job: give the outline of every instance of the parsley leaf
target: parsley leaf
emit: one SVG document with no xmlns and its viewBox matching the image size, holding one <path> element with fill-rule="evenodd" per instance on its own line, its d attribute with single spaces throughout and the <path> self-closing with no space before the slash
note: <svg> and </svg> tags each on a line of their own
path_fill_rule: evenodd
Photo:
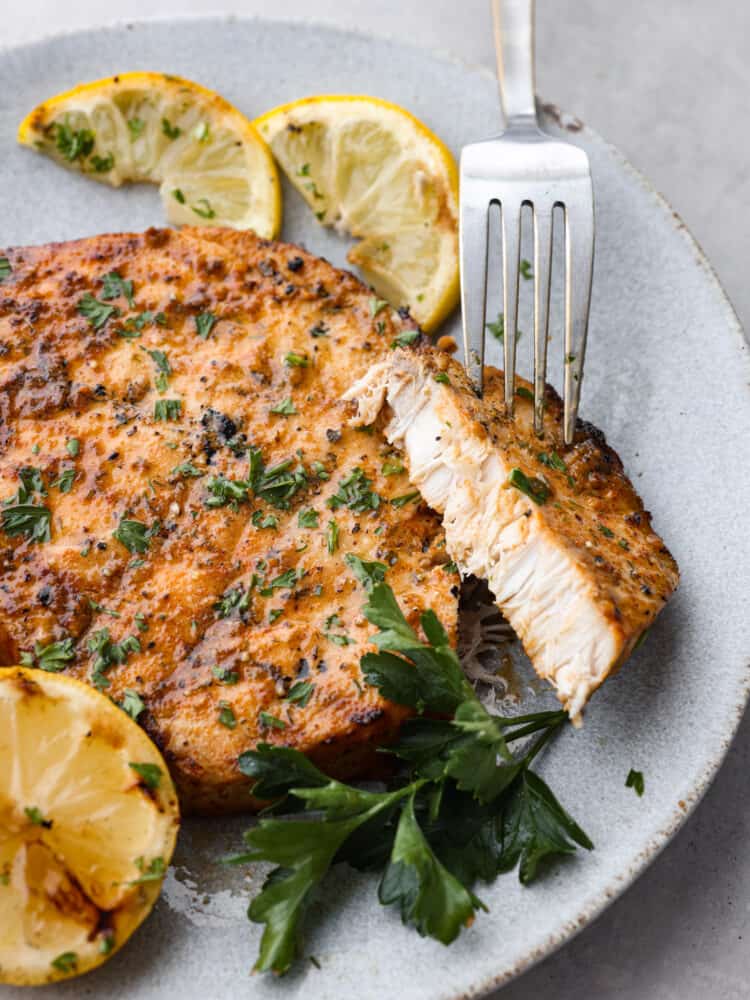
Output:
<svg viewBox="0 0 750 1000">
<path fill-rule="evenodd" d="M 302 528 L 317 528 L 319 524 L 319 515 L 317 511 L 311 508 L 312 509 L 302 510 L 298 513 L 298 526 Z"/>
<path fill-rule="evenodd" d="M 299 705 L 300 708 L 305 708 L 309 702 L 315 688 L 315 683 L 308 681 L 297 681 L 291 687 L 288 692 L 285 701 Z"/>
<path fill-rule="evenodd" d="M 117 307 L 109 305 L 96 299 L 92 294 L 87 292 L 80 300 L 77 307 L 79 314 L 87 319 L 94 330 L 99 330 L 104 327 L 111 317 L 116 317 L 120 315 L 120 311 Z"/>
<path fill-rule="evenodd" d="M 337 522 L 333 519 L 330 519 L 327 525 L 326 532 L 326 545 L 328 553 L 332 554 L 337 551 L 339 543 L 339 536 L 340 530 Z"/>
<path fill-rule="evenodd" d="M 67 161 L 73 162 L 77 159 L 83 159 L 90 155 L 93 150 L 95 141 L 94 133 L 87 129 L 73 130 L 67 120 L 63 123 L 59 122 L 53 123 L 51 130 L 58 150 Z"/>
<path fill-rule="evenodd" d="M 540 479 L 532 477 L 527 477 L 519 468 L 513 467 L 508 477 L 507 483 L 526 495 L 536 504 L 542 506 L 547 500 L 551 492 L 549 486 Z"/>
<path fill-rule="evenodd" d="M 142 780 L 146 787 L 153 790 L 159 787 L 163 774 L 161 767 L 152 763 L 145 763 L 129 762 L 129 766 Z"/>
<path fill-rule="evenodd" d="M 122 296 L 126 299 L 130 308 L 134 308 L 134 288 L 132 280 L 124 280 L 119 273 L 113 271 L 107 274 L 101 279 L 103 286 L 101 296 L 103 300 L 108 301 Z"/>
<path fill-rule="evenodd" d="M 471 923 L 476 909 L 483 904 L 444 867 L 435 855 L 418 824 L 414 809 L 414 790 L 401 812 L 390 858 L 379 888 L 379 901 L 385 905 L 398 904 L 403 923 L 414 925 L 420 935 L 433 937 L 447 945 L 455 939 L 463 927 Z"/>
<path fill-rule="evenodd" d="M 12 273 L 12 268 L 8 258 L 4 256 L 0 256 L 0 283 L 7 279 Z"/>
<path fill-rule="evenodd" d="M 182 401 L 178 399 L 160 399 L 155 402 L 154 407 L 154 419 L 158 421 L 166 421 L 179 420 L 182 410 Z"/>
<path fill-rule="evenodd" d="M 218 319 L 212 312 L 206 312 L 195 316 L 195 325 L 198 336 L 202 339 L 207 339 Z"/>
<path fill-rule="evenodd" d="M 141 713 L 145 710 L 145 704 L 139 694 L 134 689 L 125 689 L 123 699 L 119 707 L 136 722 Z"/>
<path fill-rule="evenodd" d="M 333 510 L 346 507 L 356 512 L 362 513 L 368 510 L 377 510 L 381 501 L 380 495 L 370 489 L 372 482 L 360 467 L 354 467 L 349 475 L 340 480 L 337 491 L 327 500 L 327 506 Z"/>
<path fill-rule="evenodd" d="M 33 653 L 26 652 L 21 654 L 21 663 L 26 666 L 35 667 L 50 672 L 59 672 L 65 669 L 68 662 L 75 659 L 74 641 L 70 636 L 62 640 L 53 642 L 45 646 L 38 642 L 34 644 Z"/>
<path fill-rule="evenodd" d="M 285 416 L 294 415 L 298 412 L 295 408 L 291 398 L 287 397 L 280 403 L 275 406 L 270 408 L 270 413 Z"/>
<path fill-rule="evenodd" d="M 413 329 L 402 332 L 394 338 L 391 343 L 391 349 L 394 349 L 398 347 L 406 347 L 412 344 L 420 338 L 421 334 L 420 329 Z"/>
<path fill-rule="evenodd" d="M 161 119 L 162 132 L 168 139 L 173 140 L 177 139 L 181 134 L 181 129 L 177 126 L 172 125 L 170 121 L 166 118 Z"/>
<path fill-rule="evenodd" d="M 46 506 L 31 504 L 18 504 L 4 507 L 0 515 L 3 530 L 10 537 L 25 535 L 30 542 L 49 542 L 50 538 L 51 511 Z"/>
<path fill-rule="evenodd" d="M 140 641 L 133 635 L 127 637 L 121 642 L 113 642 L 108 629 L 106 627 L 93 633 L 87 642 L 87 650 L 93 654 L 91 682 L 100 690 L 107 687 L 111 684 L 104 674 L 113 666 L 120 665 L 126 662 L 130 654 L 142 651 Z"/>
<path fill-rule="evenodd" d="M 160 523 L 156 520 L 150 529 L 143 522 L 122 518 L 118 527 L 113 533 L 113 537 L 124 545 L 128 552 L 142 554 L 149 549 L 150 541 L 160 531 Z"/>
<path fill-rule="evenodd" d="M 140 877 L 129 882 L 130 886 L 142 884 L 153 881 L 159 880 L 164 876 L 166 869 L 166 865 L 163 858 L 159 856 L 155 858 L 147 864 L 144 858 L 140 857 L 135 860 L 136 866 L 141 873 Z"/>
<path fill-rule="evenodd" d="M 584 832 L 565 811 L 542 779 L 528 768 L 524 768 L 511 786 L 509 792 L 509 798 L 501 816 L 501 835 L 502 851 L 499 864 L 499 871 L 510 870 L 520 861 L 519 876 L 521 883 L 528 884 L 536 877 L 540 863 L 549 857 L 575 853 L 576 844 L 587 849 L 593 849 L 593 844 Z"/>
<path fill-rule="evenodd" d="M 639 797 L 643 796 L 645 789 L 645 782 L 643 773 L 641 771 L 630 769 L 625 782 L 625 787 L 632 788 Z"/>
<path fill-rule="evenodd" d="M 302 367 L 306 368 L 311 366 L 311 359 L 306 355 L 289 351 L 284 358 L 284 363 L 290 367 Z"/>
</svg>

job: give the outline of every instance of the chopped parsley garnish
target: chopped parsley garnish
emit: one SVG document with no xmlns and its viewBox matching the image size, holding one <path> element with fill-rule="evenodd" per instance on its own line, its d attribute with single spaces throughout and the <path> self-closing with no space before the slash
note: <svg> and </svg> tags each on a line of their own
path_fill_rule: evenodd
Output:
<svg viewBox="0 0 750 1000">
<path fill-rule="evenodd" d="M 302 528 L 317 528 L 319 525 L 319 515 L 317 511 L 313 509 L 306 510 L 301 510 L 298 514 L 298 526 Z"/>
<path fill-rule="evenodd" d="M 442 568 L 444 572 L 449 573 L 457 573 L 458 569 L 457 565 L 454 561 L 450 561 L 450 562 L 443 564 Z"/>
<path fill-rule="evenodd" d="M 202 339 L 207 339 L 218 319 L 212 312 L 206 312 L 195 316 L 195 323 L 198 336 Z"/>
<path fill-rule="evenodd" d="M 230 686 L 235 684 L 239 681 L 239 676 L 237 672 L 230 669 L 217 666 L 212 666 L 212 675 L 221 683 Z"/>
<path fill-rule="evenodd" d="M 280 403 L 275 406 L 270 408 L 270 412 L 273 414 L 288 416 L 298 414 L 291 399 L 287 397 Z"/>
<path fill-rule="evenodd" d="M 108 301 L 122 296 L 126 299 L 130 308 L 134 308 L 134 288 L 132 280 L 124 280 L 119 273 L 113 271 L 107 274 L 101 279 L 103 286 L 101 296 L 103 300 Z"/>
<path fill-rule="evenodd" d="M 61 493 L 66 494 L 70 492 L 76 476 L 76 470 L 71 468 L 62 471 L 58 478 L 50 484 L 50 488 L 58 488 Z"/>
<path fill-rule="evenodd" d="M 527 477 L 519 468 L 512 468 L 508 478 L 507 483 L 526 495 L 536 504 L 541 506 L 546 502 L 550 494 L 550 490 L 546 483 L 539 479 L 534 477 Z"/>
<path fill-rule="evenodd" d="M 141 713 L 145 710 L 145 704 L 139 694 L 134 689 L 125 689 L 123 699 L 120 703 L 120 708 L 136 722 Z"/>
<path fill-rule="evenodd" d="M 346 507 L 356 512 L 362 513 L 371 510 L 377 510 L 381 501 L 380 495 L 371 490 L 372 482 L 360 467 L 354 467 L 349 475 L 340 480 L 337 491 L 328 499 L 327 504 L 331 509 L 336 510 L 342 507 Z"/>
<path fill-rule="evenodd" d="M 533 278 L 533 273 L 531 269 L 531 263 L 526 259 L 521 259 L 520 264 L 520 274 L 525 280 L 529 280 Z"/>
<path fill-rule="evenodd" d="M 643 796 L 645 789 L 645 782 L 643 773 L 641 771 L 630 769 L 626 779 L 625 786 L 634 790 L 639 797 Z"/>
<path fill-rule="evenodd" d="M 369 301 L 369 307 L 370 315 L 374 318 L 383 310 L 388 307 L 389 303 L 385 300 L 381 300 L 373 296 Z"/>
<path fill-rule="evenodd" d="M 419 491 L 413 491 L 390 500 L 391 505 L 397 508 L 401 508 L 412 502 L 422 500 Z"/>
<path fill-rule="evenodd" d="M 275 530 L 278 526 L 278 517 L 275 515 L 267 513 L 261 510 L 257 510 L 253 512 L 251 520 L 253 525 L 259 529 L 268 529 Z"/>
<path fill-rule="evenodd" d="M 451 384 L 449 376 L 446 372 L 439 372 L 434 376 L 434 380 L 436 383 L 447 384 Z"/>
<path fill-rule="evenodd" d="M 288 509 L 292 497 L 306 485 L 308 479 L 301 465 L 292 471 L 293 460 L 289 459 L 269 468 L 265 467 L 260 449 L 251 448 L 249 452 L 250 466 L 248 480 L 249 487 L 255 495 L 278 509 Z"/>
<path fill-rule="evenodd" d="M 162 132 L 168 139 L 173 140 L 178 139 L 181 133 L 181 129 L 177 126 L 172 125 L 170 121 L 166 118 L 162 118 L 161 121 Z"/>
<path fill-rule="evenodd" d="M 218 722 L 222 725 L 229 729 L 235 729 L 237 722 L 236 717 L 232 708 L 228 703 L 221 701 L 219 705 Z"/>
<path fill-rule="evenodd" d="M 93 599 L 89 597 L 88 602 L 91 610 L 102 613 L 114 618 L 120 618 L 121 614 L 120 613 L 107 608 Z"/>
<path fill-rule="evenodd" d="M 360 663 L 366 681 L 388 699 L 416 710 L 417 716 L 405 723 L 399 743 L 390 750 L 404 765 L 396 780 L 384 791 L 346 785 L 323 774 L 299 750 L 262 744 L 239 755 L 239 770 L 254 781 L 253 794 L 262 799 L 291 799 L 290 816 L 266 815 L 245 834 L 246 852 L 226 860 L 232 863 L 270 862 L 275 867 L 249 906 L 248 918 L 265 926 L 255 970 L 285 973 L 299 953 L 300 924 L 310 898 L 333 863 L 343 860 L 358 868 L 381 869 L 379 900 L 400 910 L 404 922 L 448 945 L 484 906 L 473 892 L 474 885 L 518 865 L 521 882 L 532 883 L 547 860 L 594 846 L 530 765 L 567 719 L 565 711 L 549 711 L 515 718 L 493 716 L 484 708 L 464 674 L 446 633 L 432 611 L 421 614 L 421 626 L 428 642 L 422 642 L 405 618 L 389 586 L 363 572 L 367 593 L 364 616 L 380 630 L 371 639 L 379 652 L 365 654 Z M 520 754 L 510 753 L 514 740 L 524 740 Z"/>
<path fill-rule="evenodd" d="M 148 865 L 143 857 L 136 858 L 135 865 L 141 873 L 140 877 L 128 883 L 130 885 L 137 885 L 161 879 L 164 875 L 166 870 L 166 865 L 163 858 L 159 856 L 154 858 Z"/>
<path fill-rule="evenodd" d="M 146 310 L 133 317 L 129 317 L 124 321 L 123 328 L 117 330 L 118 335 L 123 338 L 128 340 L 137 339 L 146 325 L 152 323 L 163 327 L 167 325 L 166 315 L 162 312 L 155 313 L 152 311 Z"/>
<path fill-rule="evenodd" d="M 96 154 L 91 157 L 89 163 L 95 173 L 107 173 L 113 168 L 115 161 L 113 154 L 110 152 L 104 158 Z"/>
<path fill-rule="evenodd" d="M 44 816 L 38 807 L 25 807 L 24 811 L 26 816 L 33 825 L 37 825 L 48 829 L 52 827 L 52 821 L 45 818 Z"/>
<path fill-rule="evenodd" d="M 261 711 L 259 714 L 259 720 L 262 728 L 272 728 L 280 730 L 286 729 L 286 723 L 282 720 L 265 711 Z"/>
<path fill-rule="evenodd" d="M 312 337 L 316 339 L 324 337 L 328 337 L 329 333 L 329 328 L 325 326 L 325 324 L 321 322 L 312 327 L 309 332 Z"/>
<path fill-rule="evenodd" d="M 75 952 L 69 951 L 59 954 L 51 963 L 52 967 L 65 974 L 73 972 L 77 969 L 78 961 L 78 957 Z"/>
<path fill-rule="evenodd" d="M 213 608 L 218 618 L 227 618 L 234 615 L 241 618 L 248 609 L 249 605 L 249 592 L 240 584 L 229 589 L 214 603 Z"/>
<path fill-rule="evenodd" d="M 294 367 L 310 367 L 311 361 L 307 355 L 293 352 L 288 352 L 284 358 L 284 362 L 287 366 Z"/>
<path fill-rule="evenodd" d="M 206 219 L 212 219 L 216 217 L 216 213 L 207 199 L 204 197 L 197 200 L 198 201 L 190 206 L 193 212 L 200 217 Z"/>
<path fill-rule="evenodd" d="M 129 766 L 142 780 L 146 787 L 153 790 L 159 787 L 163 774 L 162 770 L 158 765 L 151 763 L 147 763 L 129 762 Z"/>
<path fill-rule="evenodd" d="M 169 377 L 172 373 L 172 369 L 166 353 L 157 349 L 146 349 L 144 348 L 153 361 L 157 371 L 156 386 L 159 392 L 165 392 L 169 384 Z"/>
<path fill-rule="evenodd" d="M 614 532 L 605 525 L 600 524 L 598 527 L 601 534 L 610 539 L 615 537 Z"/>
<path fill-rule="evenodd" d="M 172 195 L 175 200 L 180 204 L 185 204 L 186 199 L 181 189 L 177 188 L 172 190 Z"/>
<path fill-rule="evenodd" d="M 527 388 L 523 386 L 517 386 L 515 390 L 516 395 L 531 402 L 535 401 L 534 400 L 534 395 L 532 391 Z"/>
<path fill-rule="evenodd" d="M 0 256 L 0 282 L 2 282 L 12 275 L 12 268 L 9 259 L 4 256 Z"/>
<path fill-rule="evenodd" d="M 35 642 L 33 652 L 22 653 L 20 659 L 23 666 L 34 667 L 50 672 L 59 672 L 65 669 L 68 663 L 75 658 L 74 641 L 70 636 L 65 639 L 53 642 L 45 646 L 39 642 Z"/>
<path fill-rule="evenodd" d="M 542 452 L 537 455 L 540 462 L 547 467 L 555 469 L 564 473 L 567 473 L 567 467 L 563 459 L 554 451 L 550 453 Z"/>
<path fill-rule="evenodd" d="M 406 347 L 414 343 L 421 335 L 419 328 L 402 332 L 394 338 L 391 343 L 391 350 L 400 347 Z"/>
<path fill-rule="evenodd" d="M 235 510 L 239 503 L 247 500 L 248 494 L 248 484 L 244 481 L 229 480 L 222 475 L 210 477 L 205 486 L 210 496 L 205 501 L 205 505 L 210 508 L 222 507 L 231 504 Z"/>
<path fill-rule="evenodd" d="M 94 133 L 88 129 L 74 130 L 67 121 L 63 123 L 59 122 L 52 124 L 52 131 L 56 144 L 57 149 L 66 160 L 73 162 L 78 159 L 84 159 L 90 155 L 93 150 L 95 142 Z"/>
<path fill-rule="evenodd" d="M 332 519 L 327 523 L 326 538 L 327 550 L 329 554 L 333 554 L 338 549 L 339 541 L 339 528 L 338 523 Z"/>
<path fill-rule="evenodd" d="M 494 323 L 487 323 L 486 328 L 498 341 L 504 343 L 505 329 L 504 316 L 501 312 Z M 522 331 L 518 329 L 516 331 L 516 343 L 522 338 Z"/>
<path fill-rule="evenodd" d="M 149 529 L 144 523 L 134 520 L 122 518 L 118 527 L 113 533 L 113 537 L 122 544 L 132 553 L 142 554 L 148 551 L 151 539 L 160 531 L 160 523 L 156 520 Z"/>
<path fill-rule="evenodd" d="M 381 472 L 384 476 L 398 475 L 405 471 L 405 468 L 402 462 L 398 459 L 391 458 L 386 460 L 382 465 Z"/>
<path fill-rule="evenodd" d="M 154 419 L 160 421 L 168 421 L 177 420 L 181 417 L 182 403 L 180 399 L 162 399 L 156 401 L 154 405 Z"/>
<path fill-rule="evenodd" d="M 171 470 L 171 475 L 176 475 L 182 478 L 200 478 L 206 474 L 206 470 L 199 469 L 189 461 L 187 461 L 175 467 Z"/>
<path fill-rule="evenodd" d="M 269 623 L 274 623 L 283 613 L 283 608 L 272 609 L 269 613 Z"/>
<path fill-rule="evenodd" d="M 266 597 L 271 596 L 275 590 L 288 589 L 293 589 L 294 586 L 304 574 L 304 570 L 300 570 L 290 569 L 281 574 L 259 591 L 260 595 Z"/>
<path fill-rule="evenodd" d="M 311 470 L 316 477 L 321 480 L 326 481 L 330 479 L 329 473 L 327 472 L 323 463 L 317 460 L 316 460 L 311 463 Z"/>
<path fill-rule="evenodd" d="M 111 667 L 125 663 L 131 653 L 141 652 L 140 642 L 136 636 L 132 635 L 127 637 L 121 642 L 113 642 L 108 629 L 106 627 L 92 634 L 87 643 L 88 651 L 93 654 L 91 682 L 99 689 L 108 687 L 110 683 L 105 674 Z"/>
<path fill-rule="evenodd" d="M 308 681 L 296 681 L 290 688 L 286 697 L 286 701 L 297 705 L 301 708 L 305 708 L 309 702 L 315 688 L 315 683 Z"/>
<path fill-rule="evenodd" d="M 120 310 L 116 307 L 97 300 L 91 293 L 86 293 L 79 302 L 77 307 L 79 314 L 86 318 L 94 330 L 99 330 L 104 327 L 111 317 L 116 317 L 120 315 Z"/>
<path fill-rule="evenodd" d="M 25 535 L 30 542 L 48 542 L 50 538 L 51 511 L 45 505 L 27 504 L 17 504 L 4 507 L 0 515 L 4 532 L 10 537 Z"/>
<path fill-rule="evenodd" d="M 144 130 L 145 126 L 144 120 L 137 117 L 127 120 L 127 124 L 131 137 L 131 141 L 141 136 Z"/>
<path fill-rule="evenodd" d="M 66 449 L 69 455 L 74 458 L 78 456 L 80 449 L 80 445 L 79 440 L 75 438 L 71 438 L 66 441 Z"/>
</svg>

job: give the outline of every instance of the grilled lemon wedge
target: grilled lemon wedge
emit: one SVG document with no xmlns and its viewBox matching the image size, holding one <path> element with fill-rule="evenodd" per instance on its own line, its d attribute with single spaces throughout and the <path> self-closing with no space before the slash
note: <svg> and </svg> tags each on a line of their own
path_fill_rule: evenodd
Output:
<svg viewBox="0 0 750 1000">
<path fill-rule="evenodd" d="M 159 894 L 163 876 L 173 852 L 179 820 L 176 793 L 162 756 L 145 733 L 116 705 L 88 685 L 42 669 L 0 668 L 0 983 L 29 985 L 45 983 L 84 972 L 101 964 L 126 941 L 151 910 Z"/>
<path fill-rule="evenodd" d="M 269 239 L 278 234 L 281 217 L 280 185 L 272 156 L 253 126 L 239 111 L 215 93 L 195 83 L 177 77 L 148 72 L 132 72 L 78 86 L 39 105 L 21 122 L 18 141 L 46 153 L 64 166 L 116 187 L 128 182 L 158 182 L 168 221 L 177 224 L 207 224 L 252 230 Z"/>
<path fill-rule="evenodd" d="M 413 316 L 427 330 L 434 329 L 457 303 L 459 292 L 457 224 L 458 172 L 450 151 L 423 123 L 396 105 L 372 97 L 322 96 L 304 99 L 274 109 L 254 121 L 259 132 L 269 144 L 279 164 L 322 224 L 362 239 L 349 253 L 349 260 L 358 267 L 377 293 L 396 306 L 409 306 Z"/>
</svg>

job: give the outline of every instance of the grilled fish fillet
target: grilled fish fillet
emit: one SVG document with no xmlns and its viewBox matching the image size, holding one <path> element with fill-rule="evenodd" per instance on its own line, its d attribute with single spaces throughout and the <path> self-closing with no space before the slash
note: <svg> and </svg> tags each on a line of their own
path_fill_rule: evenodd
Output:
<svg viewBox="0 0 750 1000">
<path fill-rule="evenodd" d="M 534 435 L 532 386 L 518 379 L 515 420 L 504 416 L 503 372 L 487 368 L 483 398 L 477 399 L 460 364 L 428 348 L 402 349 L 369 370 L 344 396 L 356 403 L 355 422 L 372 423 L 385 406 L 385 435 L 407 456 L 410 478 L 429 505 L 443 515 L 447 550 L 462 571 L 487 580 L 499 607 L 521 640 L 538 674 L 552 683 L 572 718 L 576 719 L 592 692 L 624 661 L 678 584 L 678 568 L 659 536 L 652 530 L 650 516 L 625 474 L 621 462 L 598 429 L 580 421 L 572 448 L 564 449 L 561 400 L 548 386 L 543 439 Z"/>
<path fill-rule="evenodd" d="M 0 663 L 27 661 L 93 681 L 119 703 L 124 702 L 165 752 L 186 810 L 216 812 L 249 808 L 248 783 L 236 766 L 239 753 L 261 741 L 300 748 L 336 777 L 366 773 L 374 760 L 374 745 L 392 738 L 406 713 L 361 682 L 359 663 L 373 629 L 360 613 L 365 597 L 342 558 L 347 552 L 389 564 L 389 582 L 412 622 L 429 606 L 455 634 L 459 577 L 448 564 L 440 522 L 412 489 L 397 453 L 369 428 L 349 427 L 341 394 L 402 336 L 414 337 L 413 324 L 380 302 L 356 279 L 293 246 L 259 240 L 251 234 L 204 229 L 111 235 L 40 247 L 0 249 L 0 501 Z"/>
</svg>

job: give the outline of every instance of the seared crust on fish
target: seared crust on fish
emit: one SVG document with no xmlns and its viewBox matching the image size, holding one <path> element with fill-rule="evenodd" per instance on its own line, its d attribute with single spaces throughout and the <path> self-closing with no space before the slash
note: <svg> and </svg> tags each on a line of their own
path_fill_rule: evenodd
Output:
<svg viewBox="0 0 750 1000">
<path fill-rule="evenodd" d="M 363 594 L 343 559 L 347 552 L 389 564 L 388 580 L 411 621 L 430 606 L 455 635 L 459 576 L 449 568 L 439 518 L 414 496 L 400 505 L 390 501 L 414 492 L 394 450 L 368 428 L 349 427 L 340 397 L 414 323 L 378 302 L 358 280 L 293 246 L 260 240 L 252 234 L 200 229 L 111 235 L 39 247 L 0 250 L 9 263 L 0 286 L 0 497 L 7 505 L 1 509 L 0 662 L 45 664 L 45 649 L 54 642 L 64 657 L 53 665 L 95 683 L 118 703 L 127 703 L 166 755 L 186 810 L 216 812 L 249 808 L 248 782 L 236 766 L 239 753 L 261 742 L 300 748 L 337 777 L 361 775 L 373 767 L 375 745 L 393 737 L 406 713 L 362 682 L 359 663 L 373 629 L 362 616 Z"/>
<path fill-rule="evenodd" d="M 390 443 L 404 450 L 411 479 L 429 505 L 442 514 L 448 552 L 462 571 L 487 580 L 501 610 L 519 636 L 539 675 L 549 680 L 573 718 L 577 717 L 593 691 L 623 662 L 678 585 L 678 569 L 614 452 L 598 429 L 580 421 L 572 447 L 564 448 L 561 399 L 547 387 L 543 438 L 533 431 L 533 386 L 518 378 L 514 420 L 505 415 L 502 371 L 486 368 L 483 397 L 477 398 L 462 367 L 446 355 L 426 347 L 399 350 L 371 369 L 344 397 L 356 403 L 354 422 L 373 422 L 384 407 L 385 433 Z"/>
</svg>

